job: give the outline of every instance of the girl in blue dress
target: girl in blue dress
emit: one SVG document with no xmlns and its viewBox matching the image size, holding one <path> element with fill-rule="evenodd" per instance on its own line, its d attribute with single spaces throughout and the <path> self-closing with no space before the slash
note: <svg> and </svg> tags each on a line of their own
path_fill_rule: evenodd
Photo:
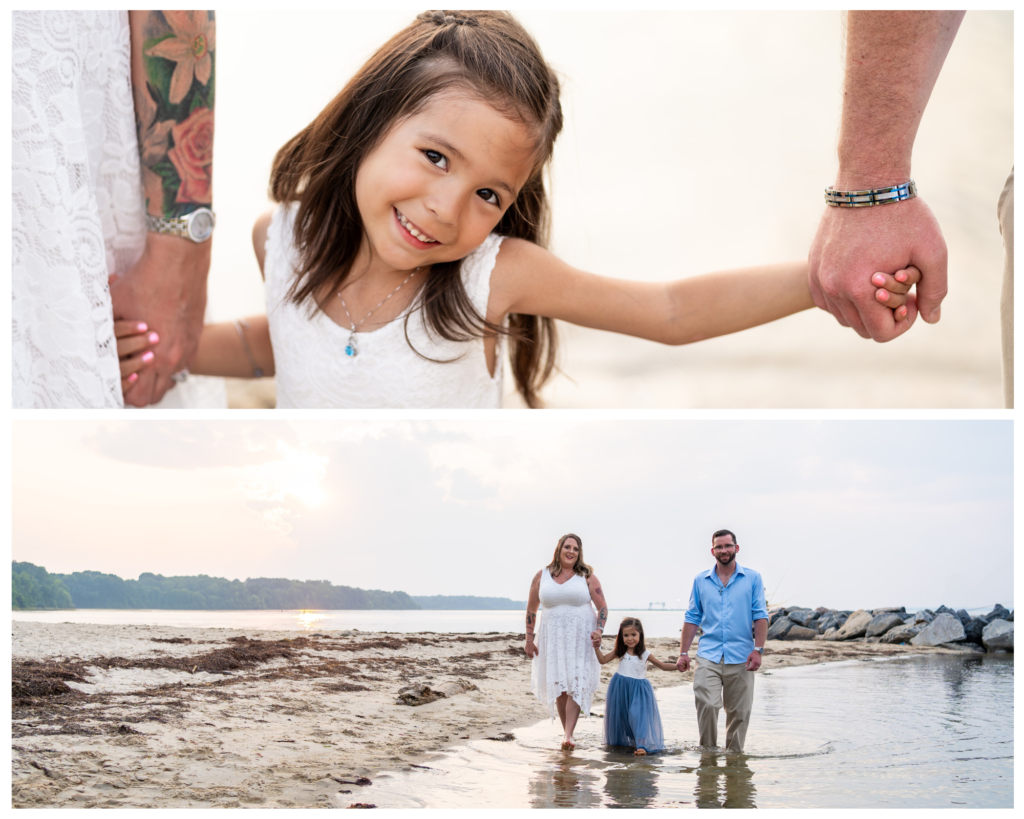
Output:
<svg viewBox="0 0 1024 819">
<path fill-rule="evenodd" d="M 653 689 L 646 677 L 646 667 L 648 662 L 665 671 L 677 671 L 676 665 L 662 662 L 645 649 L 642 623 L 639 619 L 629 617 L 622 620 L 617 636 L 614 650 L 606 655 L 595 647 L 598 660 L 603 665 L 618 657 L 619 665 L 608 686 L 604 723 L 606 745 L 633 747 L 635 756 L 662 751 L 665 747 L 661 719 Z"/>
</svg>

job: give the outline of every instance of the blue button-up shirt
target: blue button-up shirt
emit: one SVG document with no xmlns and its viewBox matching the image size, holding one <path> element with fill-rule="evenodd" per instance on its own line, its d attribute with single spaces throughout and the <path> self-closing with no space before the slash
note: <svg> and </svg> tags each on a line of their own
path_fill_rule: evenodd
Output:
<svg viewBox="0 0 1024 819">
<path fill-rule="evenodd" d="M 723 587 L 714 567 L 697 575 L 694 580 L 685 622 L 701 626 L 703 633 L 698 644 L 698 656 L 717 663 L 723 660 L 727 664 L 744 663 L 754 648 L 752 632 L 753 621 L 768 618 L 762 578 L 758 572 L 743 568 L 737 563 L 727 585 Z"/>
</svg>

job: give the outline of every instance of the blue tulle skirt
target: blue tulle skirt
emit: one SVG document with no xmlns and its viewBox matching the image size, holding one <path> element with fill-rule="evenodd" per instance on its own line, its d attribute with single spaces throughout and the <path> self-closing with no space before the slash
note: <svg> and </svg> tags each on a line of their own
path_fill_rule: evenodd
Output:
<svg viewBox="0 0 1024 819">
<path fill-rule="evenodd" d="M 607 691 L 604 723 L 605 741 L 608 745 L 642 748 L 648 753 L 660 751 L 665 747 L 661 718 L 652 686 L 648 680 L 625 677 L 616 673 L 611 679 Z"/>
</svg>

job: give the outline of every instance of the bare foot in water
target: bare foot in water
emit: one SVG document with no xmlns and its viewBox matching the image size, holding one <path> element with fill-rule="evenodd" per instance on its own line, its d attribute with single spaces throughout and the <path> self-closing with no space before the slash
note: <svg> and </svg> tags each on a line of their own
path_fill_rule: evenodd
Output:
<svg viewBox="0 0 1024 819">
<path fill-rule="evenodd" d="M 570 751 L 575 750 L 575 743 L 571 740 L 565 740 L 561 745 L 561 749 Z"/>
<path fill-rule="evenodd" d="M 642 748 L 638 748 L 634 751 L 634 755 L 641 756 L 647 755 L 647 752 Z"/>
</svg>

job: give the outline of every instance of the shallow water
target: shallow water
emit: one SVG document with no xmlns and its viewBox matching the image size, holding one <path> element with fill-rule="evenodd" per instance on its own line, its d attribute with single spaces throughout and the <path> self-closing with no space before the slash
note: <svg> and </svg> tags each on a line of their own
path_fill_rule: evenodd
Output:
<svg viewBox="0 0 1024 819">
<path fill-rule="evenodd" d="M 689 684 L 657 692 L 669 750 L 645 759 L 635 759 L 629 751 L 601 746 L 601 719 L 582 719 L 576 733 L 578 749 L 570 755 L 557 750 L 561 732 L 547 721 L 516 732 L 515 742 L 474 741 L 450 749 L 423 768 L 378 777 L 360 796 L 380 807 L 954 807 L 1013 807 L 1013 656 L 966 657 L 943 655 L 880 661 L 854 661 L 778 670 L 758 678 L 752 721 L 744 754 L 702 753 L 697 744 L 692 688 Z M 724 715 L 720 715 L 719 740 L 724 743 Z M 603 713 L 603 703 L 597 703 L 593 713 Z"/>
<path fill-rule="evenodd" d="M 449 633 L 470 632 L 501 632 L 522 633 L 524 626 L 525 610 L 326 610 L 192 611 L 170 610 L 80 609 L 65 611 L 12 611 L 13 620 L 55 623 L 82 623 L 112 625 L 148 625 L 172 627 L 253 629 L 313 632 L 325 630 L 348 630 L 412 633 L 428 631 Z M 676 637 L 683 622 L 684 611 L 611 610 L 611 623 L 628 616 L 642 617 L 648 637 Z"/>
</svg>

